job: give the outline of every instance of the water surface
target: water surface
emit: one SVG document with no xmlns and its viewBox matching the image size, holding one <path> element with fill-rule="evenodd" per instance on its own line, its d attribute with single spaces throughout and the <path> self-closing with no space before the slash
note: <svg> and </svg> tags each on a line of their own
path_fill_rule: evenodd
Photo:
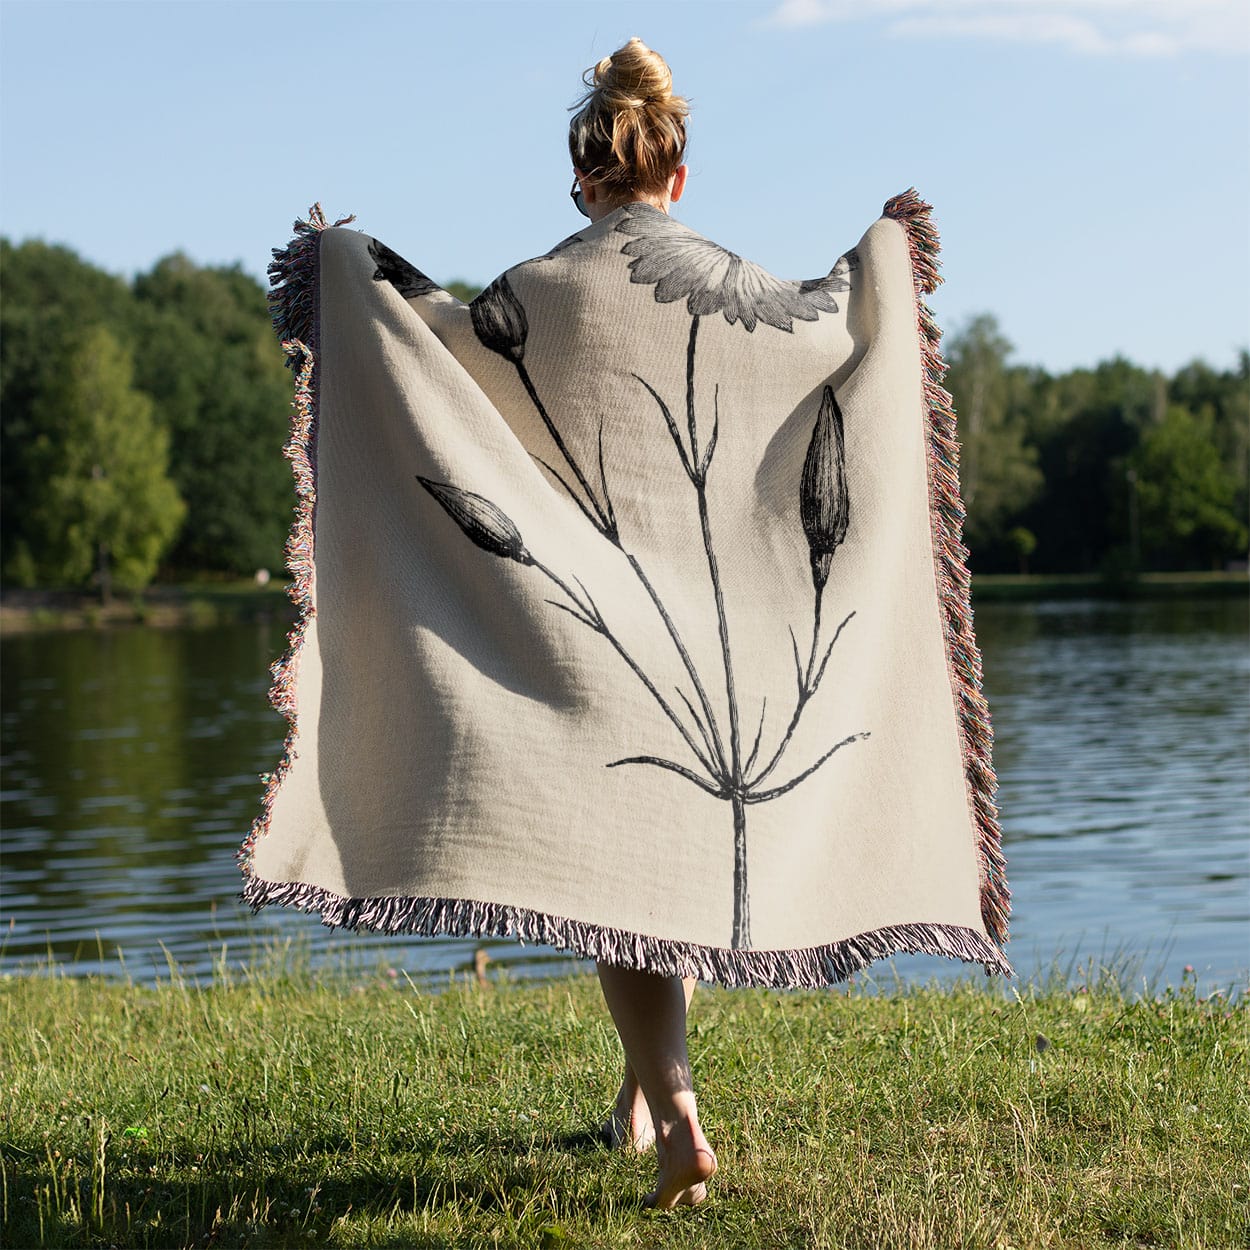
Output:
<svg viewBox="0 0 1250 1250">
<path fill-rule="evenodd" d="M 327 930 L 314 916 L 271 906 L 255 917 L 236 898 L 241 882 L 235 856 L 260 800 L 259 776 L 280 757 L 284 723 L 267 705 L 268 665 L 284 646 L 280 623 L 254 623 L 225 627 L 24 635 L 0 643 L 0 747 L 3 860 L 0 871 L 0 970 L 20 972 L 49 957 L 69 972 L 128 976 L 141 983 L 168 978 L 173 966 L 190 978 L 210 979 L 215 967 L 247 965 L 266 944 L 291 938 L 310 947 L 314 963 L 337 961 L 429 980 L 469 966 L 479 945 L 516 976 L 541 975 L 581 965 L 555 952 L 504 941 L 386 937 Z M 1250 655 L 1246 601 L 1196 601 L 989 603 L 977 607 L 976 622 L 996 738 L 995 757 L 1014 912 L 1009 956 L 1024 977 L 1058 963 L 1073 974 L 1092 958 L 1130 957 L 1148 980 L 1176 983 L 1190 964 L 1207 986 L 1244 985 L 1250 963 Z M 943 960 L 914 957 L 894 961 L 900 976 L 917 980 L 961 970 Z"/>
</svg>

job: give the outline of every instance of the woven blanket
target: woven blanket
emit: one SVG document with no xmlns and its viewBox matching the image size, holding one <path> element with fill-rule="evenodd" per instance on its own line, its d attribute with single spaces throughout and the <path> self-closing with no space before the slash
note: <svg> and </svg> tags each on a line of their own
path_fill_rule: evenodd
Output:
<svg viewBox="0 0 1250 1250">
<path fill-rule="evenodd" d="M 466 305 L 381 242 L 313 211 L 272 264 L 274 319 L 297 376 L 290 455 L 299 499 L 287 555 L 299 612 L 287 655 L 274 666 L 273 703 L 290 719 L 286 746 L 240 854 L 244 902 L 315 910 L 326 925 L 420 934 L 507 935 L 630 967 L 739 985 L 823 986 L 895 951 L 949 955 L 1004 974 L 1008 899 L 994 796 L 990 725 L 970 607 L 954 413 L 942 387 L 937 329 L 921 298 L 938 282 L 930 208 L 908 191 L 820 279 L 783 281 L 645 203 L 629 204 L 498 278 Z"/>
</svg>

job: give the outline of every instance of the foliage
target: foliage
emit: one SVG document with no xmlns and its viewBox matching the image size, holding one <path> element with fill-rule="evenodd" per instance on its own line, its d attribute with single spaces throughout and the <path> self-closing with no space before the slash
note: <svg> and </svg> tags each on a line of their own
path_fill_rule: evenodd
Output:
<svg viewBox="0 0 1250 1250">
<path fill-rule="evenodd" d="M 1222 553 L 1245 546 L 1248 530 L 1234 510 L 1238 484 L 1233 471 L 1222 459 L 1213 438 L 1211 412 L 1206 407 L 1199 418 L 1180 405 L 1170 405 L 1162 421 L 1148 429 L 1130 458 L 1140 502 L 1141 545 L 1174 563 L 1184 558 L 1187 551 L 1216 565 Z"/>
<path fill-rule="evenodd" d="M 167 574 L 236 573 L 279 568 L 293 503 L 289 468 L 279 452 L 288 432 L 291 380 L 271 331 L 264 290 L 238 267 L 201 267 L 181 255 L 168 256 L 131 283 L 103 272 L 62 246 L 0 239 L 5 300 L 0 305 L 0 490 L 4 511 L 0 534 L 0 576 L 11 585 L 93 577 L 81 557 L 89 531 L 103 533 L 102 486 L 71 488 L 71 473 L 83 471 L 79 452 L 54 442 L 105 435 L 58 406 L 75 392 L 60 375 L 96 327 L 106 327 L 121 357 L 96 348 L 96 364 L 111 376 L 109 419 L 152 431 L 152 455 L 133 459 L 133 472 L 151 475 L 139 491 L 148 509 L 131 511 L 156 526 L 144 540 L 122 534 L 116 509 L 108 523 L 116 539 L 139 554 L 116 571 L 122 579 L 144 581 L 155 551 Z M 964 531 L 974 572 L 1090 573 L 1212 569 L 1246 558 L 1250 489 L 1250 353 L 1243 352 L 1235 369 L 1222 371 L 1196 361 L 1169 378 L 1119 359 L 1056 376 L 1012 361 L 1012 348 L 992 316 L 981 315 L 947 338 L 948 379 L 959 416 L 961 485 L 967 513 Z M 161 483 L 168 475 L 185 504 L 185 517 L 171 544 L 162 527 Z M 459 279 L 445 285 L 456 297 L 470 301 L 480 289 Z M 51 473 L 59 500 L 73 497 L 73 524 L 52 505 Z M 120 387 L 126 351 L 134 361 L 134 378 Z M 159 453 L 167 438 L 168 462 Z"/>
<path fill-rule="evenodd" d="M 1026 443 L 1021 401 L 1029 394 L 1019 375 L 1006 366 L 1012 345 L 1000 334 L 993 316 L 978 316 L 950 343 L 946 386 L 955 396 L 961 446 L 960 469 L 962 498 L 968 511 L 964 540 L 975 549 L 1003 534 L 1003 521 L 1037 496 L 1043 485 L 1036 448 Z"/>
<path fill-rule="evenodd" d="M 465 303 L 471 302 L 483 290 L 480 286 L 468 283 L 462 280 L 454 280 L 445 284 L 444 289 L 450 294 Z"/>
<path fill-rule="evenodd" d="M 24 584 L 50 575 L 39 570 L 35 554 L 44 538 L 31 527 L 44 487 L 35 450 L 39 438 L 62 436 L 39 428 L 38 422 L 51 417 L 46 404 L 39 413 L 39 400 L 57 384 L 57 375 L 74 344 L 95 326 L 107 326 L 120 344 L 131 341 L 132 299 L 126 283 L 81 260 L 69 249 L 30 240 L 17 248 L 0 238 L 0 271 L 3 277 L 3 299 L 0 304 L 0 499 L 3 503 L 3 523 L 0 527 L 0 571 L 6 580 Z"/>
<path fill-rule="evenodd" d="M 954 397 L 961 435 L 961 489 L 968 512 L 964 530 L 975 572 L 1020 571 L 1025 564 L 1034 573 L 1208 569 L 1246 558 L 1247 530 L 1244 521 L 1250 508 L 1250 356 L 1243 352 L 1236 370 L 1219 372 L 1198 361 L 1179 371 L 1173 381 L 1119 358 L 1054 377 L 1037 368 L 1010 364 L 1011 347 L 992 317 L 982 315 L 951 336 L 945 348 L 950 367 L 945 382 Z M 1149 448 L 1185 445 L 1185 468 L 1170 468 Z M 1180 424 L 1179 410 L 1192 416 L 1193 425 Z"/>
<path fill-rule="evenodd" d="M 1113 979 L 1023 989 L 1011 998 L 981 978 L 947 989 L 801 992 L 697 990 L 690 1011 L 690 1048 L 703 1123 L 721 1163 L 704 1206 L 660 1215 L 639 1209 L 654 1176 L 655 1158 L 605 1150 L 593 1137 L 622 1074 L 620 1048 L 594 979 L 419 989 L 390 970 L 312 976 L 279 962 L 268 971 L 227 964 L 207 989 L 177 978 L 158 987 L 41 975 L 5 981 L 0 997 L 5 1245 L 565 1247 L 951 1247 L 1230 1246 L 1244 1244 L 1250 1140 L 1246 1002 L 1198 997 L 1192 980 L 1150 998 L 1125 994 Z"/>
<path fill-rule="evenodd" d="M 133 367 L 130 355 L 104 326 L 85 330 L 63 355 L 30 409 L 33 440 L 25 452 L 29 466 L 42 486 L 23 521 L 27 543 L 17 554 L 18 567 L 33 581 L 83 585 L 94 575 L 106 600 L 113 586 L 138 590 L 150 581 L 186 510 L 167 474 L 168 434 L 154 422 L 152 400 L 132 386 Z"/>
<path fill-rule="evenodd" d="M 1201 362 L 1194 362 L 1180 370 L 1169 386 L 1169 397 L 1172 403 L 1183 407 L 1207 423 L 1211 439 L 1217 449 L 1221 463 L 1232 475 L 1235 485 L 1232 510 L 1235 516 L 1244 519 L 1250 514 L 1250 350 L 1240 352 L 1237 369 L 1232 373 L 1220 373 Z"/>
<path fill-rule="evenodd" d="M 271 330 L 265 296 L 256 282 L 238 268 L 200 268 L 179 254 L 164 259 L 135 281 L 136 319 L 141 329 L 136 355 L 138 384 L 155 398 L 171 439 L 171 471 L 189 508 L 189 520 L 172 555 L 179 568 L 211 568 L 241 573 L 280 567 L 291 507 L 291 473 L 280 453 L 289 427 L 290 380 Z"/>
</svg>

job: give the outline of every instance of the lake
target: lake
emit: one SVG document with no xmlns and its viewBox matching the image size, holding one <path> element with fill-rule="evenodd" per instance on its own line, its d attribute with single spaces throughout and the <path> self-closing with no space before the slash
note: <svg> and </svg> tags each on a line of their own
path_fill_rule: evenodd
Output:
<svg viewBox="0 0 1250 1250">
<path fill-rule="evenodd" d="M 544 975 L 580 966 L 565 955 L 508 941 L 390 937 L 334 931 L 292 909 L 268 908 L 255 916 L 235 898 L 242 881 L 234 858 L 258 805 L 261 774 L 280 754 L 284 723 L 267 705 L 268 664 L 284 648 L 284 625 L 273 622 L 194 629 L 146 629 L 18 635 L 0 642 L 0 828 L 0 972 L 19 973 L 52 962 L 70 974 L 101 973 L 150 984 L 178 973 L 200 981 L 293 951 L 367 975 L 405 976 L 429 985 L 470 966 L 479 945 L 514 976 Z M 977 605 L 976 622 L 996 738 L 995 759 L 1013 905 L 1011 958 L 1021 976 L 1084 976 L 1091 961 L 1115 964 L 1130 981 L 1177 984 L 1187 964 L 1206 988 L 1245 989 L 1250 960 L 1250 604 L 1240 598 L 1153 601 L 1078 600 Z M 874 966 L 876 981 L 958 975 L 963 966 L 919 956 Z"/>
</svg>

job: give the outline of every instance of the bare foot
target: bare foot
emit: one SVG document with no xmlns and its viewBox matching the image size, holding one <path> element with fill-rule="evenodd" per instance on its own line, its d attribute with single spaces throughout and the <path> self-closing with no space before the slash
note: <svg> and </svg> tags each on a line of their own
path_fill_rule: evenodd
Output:
<svg viewBox="0 0 1250 1250">
<path fill-rule="evenodd" d="M 697 1205 L 707 1198 L 706 1183 L 717 1170 L 717 1160 L 696 1120 L 684 1119 L 663 1127 L 655 1141 L 660 1168 L 657 1187 L 644 1200 L 644 1206 L 660 1209 L 670 1209 L 677 1206 Z"/>
<path fill-rule="evenodd" d="M 604 1143 L 614 1149 L 627 1149 L 642 1153 L 654 1145 L 655 1133 L 650 1112 L 644 1096 L 635 1081 L 631 1083 L 627 1078 L 620 1089 L 613 1109 L 600 1131 Z"/>
</svg>

